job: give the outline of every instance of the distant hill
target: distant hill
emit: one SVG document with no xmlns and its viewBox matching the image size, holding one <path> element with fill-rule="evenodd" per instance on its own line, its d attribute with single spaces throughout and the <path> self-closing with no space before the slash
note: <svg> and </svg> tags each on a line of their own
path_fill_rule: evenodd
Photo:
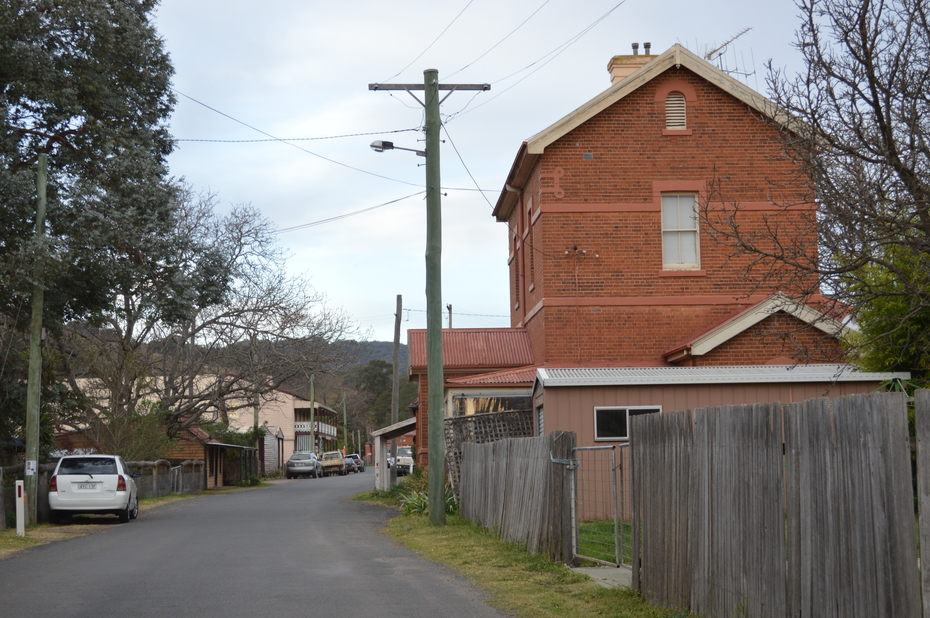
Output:
<svg viewBox="0 0 930 618">
<path fill-rule="evenodd" d="M 346 354 L 350 359 L 350 365 L 363 365 L 374 360 L 380 360 L 391 364 L 393 356 L 393 342 L 377 341 L 343 341 L 336 345 L 346 346 Z M 408 364 L 408 350 L 406 344 L 400 344 L 400 369 L 402 373 L 406 372 Z"/>
</svg>

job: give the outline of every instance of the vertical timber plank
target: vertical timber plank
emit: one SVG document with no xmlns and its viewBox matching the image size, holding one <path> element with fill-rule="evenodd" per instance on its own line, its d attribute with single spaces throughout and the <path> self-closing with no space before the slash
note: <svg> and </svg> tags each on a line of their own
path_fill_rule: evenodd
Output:
<svg viewBox="0 0 930 618">
<path fill-rule="evenodd" d="M 930 390 L 920 389 L 915 394 L 915 411 L 917 454 L 917 483 L 919 518 L 919 538 L 921 550 L 921 590 L 923 614 L 923 618 L 930 618 L 930 569 L 926 565 L 930 564 Z"/>
</svg>

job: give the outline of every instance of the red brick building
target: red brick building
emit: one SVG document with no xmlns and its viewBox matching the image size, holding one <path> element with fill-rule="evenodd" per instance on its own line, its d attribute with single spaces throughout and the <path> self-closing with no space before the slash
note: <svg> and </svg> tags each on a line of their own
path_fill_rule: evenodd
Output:
<svg viewBox="0 0 930 618">
<path fill-rule="evenodd" d="M 739 254 L 716 240 L 710 222 L 734 216 L 745 233 L 778 225 L 788 243 L 803 243 L 815 257 L 818 239 L 793 235 L 816 211 L 802 174 L 782 155 L 781 124 L 785 116 L 772 102 L 677 44 L 659 56 L 617 56 L 610 61 L 611 87 L 521 145 L 492 215 L 508 226 L 511 318 L 509 349 L 519 340 L 530 348 L 532 359 L 523 366 L 706 367 L 759 366 L 835 361 L 840 355 L 843 325 L 817 311 L 818 297 L 798 301 L 802 290 L 768 288 L 753 274 L 773 266 Z M 518 358 L 488 347 L 487 331 L 443 331 L 445 379 L 516 368 Z M 411 378 L 426 376 L 425 336 L 422 331 L 410 331 Z M 421 380 L 418 426 L 426 428 L 426 379 Z M 863 378 L 860 388 L 873 388 L 877 381 Z M 425 462 L 426 440 L 421 440 L 419 461 Z M 542 401 L 537 376 L 535 399 Z"/>
</svg>

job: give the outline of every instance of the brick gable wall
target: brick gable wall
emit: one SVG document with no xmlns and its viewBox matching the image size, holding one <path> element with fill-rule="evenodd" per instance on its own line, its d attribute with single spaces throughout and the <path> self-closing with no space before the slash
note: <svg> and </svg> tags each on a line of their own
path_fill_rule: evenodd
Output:
<svg viewBox="0 0 930 618">
<path fill-rule="evenodd" d="M 724 204 L 714 190 L 719 184 L 728 203 L 739 202 L 744 209 L 738 215 L 744 230 L 761 229 L 775 220 L 790 235 L 801 219 L 812 216 L 810 209 L 782 210 L 770 206 L 772 201 L 784 204 L 809 204 L 805 184 L 786 181 L 797 178 L 796 171 L 780 156 L 777 130 L 763 122 L 748 106 L 685 69 L 671 69 L 546 147 L 508 223 L 511 229 L 511 301 L 514 325 L 526 325 L 538 361 L 661 361 L 661 352 L 690 335 L 778 290 L 774 287 L 759 287 L 747 274 L 751 258 L 735 256 L 730 249 L 715 242 L 706 226 L 700 226 L 700 271 L 667 271 L 662 264 L 661 193 L 679 191 L 698 193 L 702 205 L 710 204 L 710 216 L 720 216 Z M 688 135 L 665 135 L 664 91 L 683 84 L 694 90 L 694 100 L 687 103 Z M 814 251 L 816 239 L 795 237 L 790 240 L 806 242 Z"/>
<path fill-rule="evenodd" d="M 833 360 L 841 354 L 841 348 L 838 341 L 819 330 L 805 327 L 805 323 L 784 312 L 777 312 L 706 354 L 694 359 L 693 366 L 722 366 L 760 364 L 786 364 Z M 810 359 L 807 355 L 813 351 L 821 357 Z"/>
</svg>

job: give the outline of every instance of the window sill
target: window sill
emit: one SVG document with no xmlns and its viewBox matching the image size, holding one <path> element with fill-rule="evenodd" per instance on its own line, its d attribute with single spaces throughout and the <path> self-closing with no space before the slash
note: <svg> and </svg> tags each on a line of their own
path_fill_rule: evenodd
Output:
<svg viewBox="0 0 930 618">
<path fill-rule="evenodd" d="M 692 135 L 692 129 L 677 129 L 679 130 L 664 129 L 662 132 L 663 135 L 668 136 L 675 136 L 679 135 L 684 136 L 688 136 Z"/>
<path fill-rule="evenodd" d="M 659 273 L 659 277 L 703 277 L 707 275 L 707 271 L 702 269 L 700 270 L 664 270 Z"/>
</svg>

